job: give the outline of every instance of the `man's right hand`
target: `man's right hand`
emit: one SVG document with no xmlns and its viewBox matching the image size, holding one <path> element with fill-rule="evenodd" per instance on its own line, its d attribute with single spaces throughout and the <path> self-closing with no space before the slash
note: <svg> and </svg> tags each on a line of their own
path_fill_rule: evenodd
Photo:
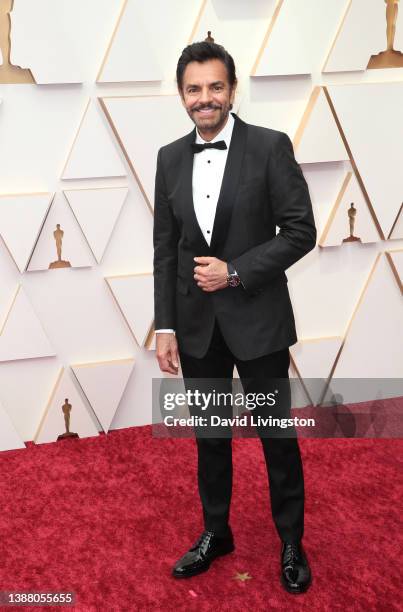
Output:
<svg viewBox="0 0 403 612">
<path fill-rule="evenodd" d="M 164 332 L 156 334 L 156 355 L 159 365 L 161 371 L 173 374 L 178 374 L 179 361 L 178 354 L 177 341 L 174 333 L 167 333 Z"/>
</svg>

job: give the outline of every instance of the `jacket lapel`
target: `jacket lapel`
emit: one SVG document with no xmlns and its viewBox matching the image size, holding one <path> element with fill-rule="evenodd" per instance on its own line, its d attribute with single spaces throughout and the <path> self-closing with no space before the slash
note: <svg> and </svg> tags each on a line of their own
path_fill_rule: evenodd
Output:
<svg viewBox="0 0 403 612">
<path fill-rule="evenodd" d="M 198 255 L 216 255 L 224 245 L 230 222 L 232 211 L 235 204 L 241 172 L 243 158 L 246 148 L 247 124 L 238 117 L 235 113 L 231 113 L 235 120 L 221 186 L 220 194 L 218 199 L 210 247 L 207 243 L 198 223 L 194 208 L 192 191 L 193 155 L 190 143 L 195 142 L 196 134 L 196 127 L 185 137 L 183 157 L 182 161 L 183 215 L 187 234 L 192 242 L 199 250 Z"/>
<path fill-rule="evenodd" d="M 210 246 L 210 251 L 211 255 L 217 255 L 224 245 L 229 228 L 232 213 L 236 200 L 241 173 L 242 163 L 246 147 L 247 125 L 233 113 L 235 121 L 223 176 L 220 193 L 218 200 L 217 205 Z"/>
</svg>

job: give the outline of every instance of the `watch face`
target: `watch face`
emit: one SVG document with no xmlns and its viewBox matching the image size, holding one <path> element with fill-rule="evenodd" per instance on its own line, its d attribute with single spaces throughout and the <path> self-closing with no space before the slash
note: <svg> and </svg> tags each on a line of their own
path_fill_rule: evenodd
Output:
<svg viewBox="0 0 403 612">
<path fill-rule="evenodd" d="M 239 285 L 240 283 L 240 279 L 238 275 L 231 276 L 230 274 L 229 282 L 228 280 L 230 286 L 233 287 L 235 287 Z"/>
</svg>

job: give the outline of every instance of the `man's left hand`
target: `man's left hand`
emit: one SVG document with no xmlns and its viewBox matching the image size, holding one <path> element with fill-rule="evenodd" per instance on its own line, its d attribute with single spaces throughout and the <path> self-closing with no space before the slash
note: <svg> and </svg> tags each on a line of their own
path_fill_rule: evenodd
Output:
<svg viewBox="0 0 403 612">
<path fill-rule="evenodd" d="M 194 279 L 196 280 L 197 284 L 203 291 L 212 292 L 223 288 L 228 287 L 227 278 L 228 272 L 227 263 L 215 257 L 205 256 L 194 257 L 194 260 L 197 264 L 194 269 Z"/>
</svg>

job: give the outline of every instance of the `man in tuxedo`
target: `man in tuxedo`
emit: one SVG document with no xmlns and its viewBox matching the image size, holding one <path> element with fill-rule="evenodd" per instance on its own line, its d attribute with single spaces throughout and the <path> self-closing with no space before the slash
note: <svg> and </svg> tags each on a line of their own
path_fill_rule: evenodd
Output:
<svg viewBox="0 0 403 612">
<path fill-rule="evenodd" d="M 183 106 L 196 126 L 189 134 L 159 149 L 157 160 L 154 217 L 154 285 L 156 353 L 161 371 L 177 374 L 180 360 L 184 382 L 191 389 L 193 379 L 211 380 L 211 388 L 221 379 L 230 391 L 235 364 L 245 392 L 268 391 L 270 380 L 278 377 L 288 381 L 289 347 L 297 341 L 293 311 L 288 291 L 285 270 L 311 250 L 316 244 L 316 232 L 308 186 L 295 159 L 291 141 L 286 133 L 246 123 L 231 111 L 237 83 L 233 58 L 221 45 L 205 41 L 192 44 L 184 49 L 177 65 L 177 84 Z M 272 516 L 281 541 L 280 563 L 282 585 L 291 593 L 304 592 L 311 582 L 311 572 L 302 542 L 304 523 L 304 485 L 302 464 L 296 436 L 270 436 L 259 428 L 269 479 Z M 174 565 L 173 577 L 190 577 L 208 569 L 215 558 L 233 551 L 234 542 L 229 520 L 232 479 L 232 435 L 217 437 L 197 435 L 199 492 L 202 504 L 205 529 L 195 543 Z M 281 414 L 290 416 L 289 403 Z"/>
</svg>

